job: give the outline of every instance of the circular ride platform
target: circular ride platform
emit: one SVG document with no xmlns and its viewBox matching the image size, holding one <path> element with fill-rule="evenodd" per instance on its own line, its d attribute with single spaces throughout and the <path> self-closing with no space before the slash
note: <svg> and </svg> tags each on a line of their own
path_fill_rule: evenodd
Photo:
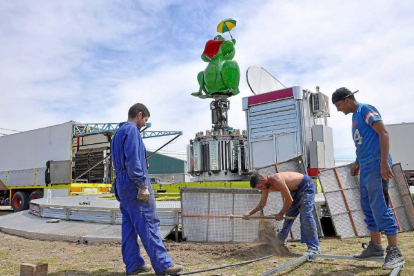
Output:
<svg viewBox="0 0 414 276">
<path fill-rule="evenodd" d="M 49 203 L 47 198 L 36 199 L 31 201 L 29 210 L 10 214 L 0 217 L 0 231 L 6 233 L 31 239 L 50 240 L 61 240 L 82 243 L 121 243 L 121 231 L 122 215 L 119 208 L 119 201 L 104 199 L 97 195 L 83 195 L 81 196 L 51 198 Z M 178 240 L 178 227 L 180 220 L 179 214 L 181 209 L 181 205 L 180 201 L 162 201 L 156 202 L 158 215 L 161 221 L 159 229 L 161 235 L 164 240 L 172 231 L 175 231 L 176 240 Z"/>
</svg>

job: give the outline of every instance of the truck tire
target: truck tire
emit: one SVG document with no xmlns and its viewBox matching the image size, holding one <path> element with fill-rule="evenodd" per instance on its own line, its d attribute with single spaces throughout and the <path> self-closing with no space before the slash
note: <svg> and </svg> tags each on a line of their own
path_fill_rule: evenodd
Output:
<svg viewBox="0 0 414 276">
<path fill-rule="evenodd" d="M 17 212 L 25 210 L 29 208 L 29 196 L 26 192 L 20 191 L 15 193 L 12 199 L 12 207 L 15 213 L 16 212 Z"/>
<path fill-rule="evenodd" d="M 30 194 L 29 199 L 29 201 L 31 201 L 35 199 L 43 198 L 43 194 L 42 191 L 34 191 Z"/>
</svg>

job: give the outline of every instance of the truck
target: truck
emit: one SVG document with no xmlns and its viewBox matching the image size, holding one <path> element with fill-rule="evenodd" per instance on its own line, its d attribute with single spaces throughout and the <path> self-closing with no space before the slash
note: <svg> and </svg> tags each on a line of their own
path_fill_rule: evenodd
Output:
<svg viewBox="0 0 414 276">
<path fill-rule="evenodd" d="M 119 127 L 119 123 L 90 123 L 86 124 L 70 121 L 65 123 L 0 137 L 0 202 L 11 206 L 14 211 L 21 211 L 29 208 L 29 202 L 34 199 L 51 196 L 56 197 L 62 197 L 83 194 L 95 194 L 110 193 L 115 175 L 110 156 L 111 152 L 110 143 L 113 135 Z M 146 131 L 152 125 L 148 123 L 141 130 L 142 139 L 174 135 L 175 137 L 161 147 L 160 149 L 173 141 L 182 135 L 182 131 Z"/>
<path fill-rule="evenodd" d="M 99 133 L 95 135 L 86 135 L 85 125 L 76 124 L 73 120 L 65 123 L 4 136 L 0 137 L 0 151 L 2 158 L 0 158 L 0 195 L 2 202 L 10 204 L 14 211 L 20 211 L 28 209 L 30 200 L 46 197 L 49 189 L 53 197 L 69 196 L 84 193 L 109 193 L 111 186 L 111 179 L 113 175 L 108 157 L 110 153 L 110 136 L 106 133 Z M 85 135 L 79 135 L 83 130 Z"/>
</svg>

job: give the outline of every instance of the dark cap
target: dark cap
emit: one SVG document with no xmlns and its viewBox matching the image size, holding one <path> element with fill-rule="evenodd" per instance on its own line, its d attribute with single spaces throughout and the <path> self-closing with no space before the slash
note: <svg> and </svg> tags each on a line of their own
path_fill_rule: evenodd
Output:
<svg viewBox="0 0 414 276">
<path fill-rule="evenodd" d="M 344 99 L 349 97 L 358 92 L 359 90 L 352 92 L 348 89 L 344 87 L 337 89 L 332 95 L 332 103 L 334 104 L 338 102 L 339 101 L 344 100 Z"/>
</svg>

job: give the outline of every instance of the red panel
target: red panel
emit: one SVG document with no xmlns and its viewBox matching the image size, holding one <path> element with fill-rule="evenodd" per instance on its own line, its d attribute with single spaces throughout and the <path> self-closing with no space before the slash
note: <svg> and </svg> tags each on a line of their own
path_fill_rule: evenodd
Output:
<svg viewBox="0 0 414 276">
<path fill-rule="evenodd" d="M 288 89 L 279 90 L 262 94 L 257 95 L 249 97 L 248 100 L 248 106 L 252 105 L 266 102 L 273 101 L 290 97 L 293 97 L 293 88 L 286 88 Z"/>
</svg>

